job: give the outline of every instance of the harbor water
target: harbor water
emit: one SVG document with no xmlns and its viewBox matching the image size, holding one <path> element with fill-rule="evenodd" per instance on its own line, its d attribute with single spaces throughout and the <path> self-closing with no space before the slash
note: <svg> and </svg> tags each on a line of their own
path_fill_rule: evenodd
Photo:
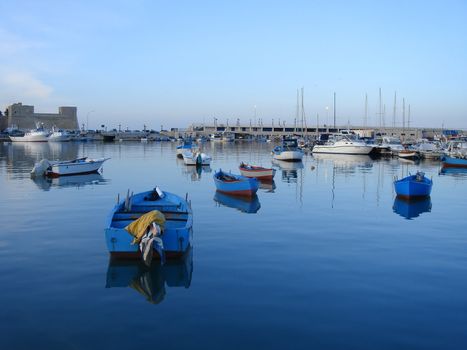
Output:
<svg viewBox="0 0 467 350">
<path fill-rule="evenodd" d="M 306 155 L 301 163 L 272 163 L 270 143 L 206 143 L 202 150 L 213 157 L 212 166 L 201 169 L 186 166 L 175 156 L 177 144 L 152 142 L 68 143 L 0 143 L 0 320 L 0 348 L 5 349 L 125 349 L 143 347 L 166 349 L 428 349 L 466 349 L 467 342 L 467 172 L 460 170 L 441 171 L 438 161 L 406 162 L 397 159 L 372 159 L 367 156 L 326 155 Z M 105 221 L 119 194 L 149 190 L 155 187 L 184 196 L 187 192 L 194 211 L 193 247 L 183 259 L 145 269 L 137 262 L 110 261 L 104 239 Z M 277 169 L 274 183 L 263 183 L 256 197 L 248 201 L 216 193 L 212 175 L 218 169 L 237 173 L 241 161 L 256 165 L 273 166 Z M 35 162 L 43 159 L 70 159 L 84 157 L 110 157 L 100 174 L 33 180 L 29 174 Z M 409 202 L 396 199 L 392 181 L 418 170 L 434 180 L 431 198 Z"/>
</svg>

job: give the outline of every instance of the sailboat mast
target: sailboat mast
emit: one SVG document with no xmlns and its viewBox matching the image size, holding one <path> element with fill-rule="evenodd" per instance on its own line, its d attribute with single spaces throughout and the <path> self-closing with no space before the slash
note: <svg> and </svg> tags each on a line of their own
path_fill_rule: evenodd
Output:
<svg viewBox="0 0 467 350">
<path fill-rule="evenodd" d="M 405 128 L 405 98 L 403 98 L 402 109 L 403 109 L 402 113 L 403 111 L 402 116 L 402 126 L 404 130 Z"/>
<path fill-rule="evenodd" d="M 382 122 L 382 101 L 381 92 L 381 88 L 379 88 L 379 127 L 381 130 Z"/>
<path fill-rule="evenodd" d="M 411 114 L 411 107 L 409 103 L 408 108 L 408 128 L 410 128 L 410 126 L 411 118 L 410 120 Z"/>
<path fill-rule="evenodd" d="M 299 118 L 299 89 L 297 89 L 296 104 L 296 113 L 294 126 L 295 128 L 294 133 L 297 133 L 297 125 Z"/>
<path fill-rule="evenodd" d="M 396 119 L 396 93 L 395 91 L 394 98 L 393 115 L 393 124 L 392 122 L 393 129 L 395 129 Z"/>
<path fill-rule="evenodd" d="M 364 127 L 367 127 L 367 123 L 368 111 L 368 105 L 367 92 L 365 95 L 365 106 L 364 123 Z"/>
<path fill-rule="evenodd" d="M 336 92 L 334 92 L 334 129 L 336 129 Z"/>
</svg>

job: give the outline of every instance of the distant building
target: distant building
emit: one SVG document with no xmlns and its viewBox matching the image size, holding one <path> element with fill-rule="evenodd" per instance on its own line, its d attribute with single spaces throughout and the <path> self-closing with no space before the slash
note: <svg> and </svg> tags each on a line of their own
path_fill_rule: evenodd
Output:
<svg viewBox="0 0 467 350">
<path fill-rule="evenodd" d="M 21 103 L 16 103 L 6 107 L 5 116 L 0 117 L 0 129 L 4 129 L 13 125 L 15 125 L 20 129 L 26 130 L 35 128 L 37 124 L 42 124 L 47 128 L 51 128 L 54 126 L 61 129 L 75 130 L 79 128 L 77 116 L 77 107 L 69 107 L 63 106 L 58 108 L 58 114 L 54 113 L 34 113 L 34 106 L 24 105 Z"/>
</svg>

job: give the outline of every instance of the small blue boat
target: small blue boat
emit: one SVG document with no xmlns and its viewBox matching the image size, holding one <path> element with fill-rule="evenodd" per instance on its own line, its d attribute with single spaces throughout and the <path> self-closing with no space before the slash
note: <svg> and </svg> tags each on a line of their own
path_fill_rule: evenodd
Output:
<svg viewBox="0 0 467 350">
<path fill-rule="evenodd" d="M 412 175 L 399 180 L 394 181 L 394 185 L 397 196 L 404 198 L 408 198 L 425 197 L 430 196 L 431 191 L 432 187 L 432 180 L 425 177 L 423 172 L 417 172 L 416 175 Z"/>
<path fill-rule="evenodd" d="M 239 175 L 223 172 L 221 169 L 214 174 L 214 180 L 217 190 L 224 193 L 232 195 L 250 197 L 254 196 L 257 191 L 259 187 L 259 181 L 255 178 L 250 178 Z"/>
<path fill-rule="evenodd" d="M 250 197 L 241 197 L 233 196 L 223 193 L 216 191 L 214 198 L 214 201 L 224 206 L 237 209 L 238 210 L 245 213 L 257 213 L 261 206 L 257 195 Z"/>
<path fill-rule="evenodd" d="M 178 158 L 183 158 L 183 153 L 192 149 L 193 147 L 193 143 L 191 138 L 186 138 L 188 139 L 184 139 L 182 144 L 178 145 L 176 149 L 176 153 Z"/>
<path fill-rule="evenodd" d="M 462 158 L 458 157 L 452 157 L 445 155 L 441 158 L 443 168 L 444 167 L 454 167 L 467 168 L 467 159 Z"/>
<path fill-rule="evenodd" d="M 432 207 L 431 198 L 429 197 L 411 199 L 407 199 L 396 197 L 394 201 L 393 207 L 393 211 L 403 217 L 409 220 L 419 216 L 421 214 L 426 212 L 430 212 Z"/>
<path fill-rule="evenodd" d="M 119 201 L 109 214 L 105 231 L 105 237 L 108 250 L 113 257 L 130 258 L 141 258 L 142 256 L 138 244 L 133 244 L 134 238 L 125 228 L 143 215 L 156 210 L 162 213 L 165 219 L 164 228 L 160 236 L 163 244 L 163 252 L 154 245 L 153 256 L 156 258 L 162 258 L 161 253 L 168 258 L 182 256 L 191 245 L 193 219 L 191 203 L 174 194 L 163 191 L 156 187 L 154 190 L 127 196 L 124 200 Z"/>
</svg>

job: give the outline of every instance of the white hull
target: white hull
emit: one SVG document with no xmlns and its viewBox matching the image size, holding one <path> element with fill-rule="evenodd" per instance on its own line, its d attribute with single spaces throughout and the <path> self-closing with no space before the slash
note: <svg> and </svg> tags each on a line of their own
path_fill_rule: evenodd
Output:
<svg viewBox="0 0 467 350">
<path fill-rule="evenodd" d="M 190 152 L 188 153 L 183 153 L 183 160 L 185 165 L 194 166 L 199 165 L 210 165 L 211 159 L 212 158 L 203 153 L 200 154 L 201 158 L 201 164 L 199 162 L 197 153 L 194 154 Z"/>
<path fill-rule="evenodd" d="M 290 161 L 301 161 L 303 157 L 303 152 L 299 151 L 283 151 L 278 154 L 274 153 L 273 156 L 273 158 L 277 160 Z"/>
<path fill-rule="evenodd" d="M 48 137 L 48 141 L 51 142 L 66 142 L 71 140 L 71 136 L 69 135 L 63 134 L 65 135 L 60 135 L 56 136 L 52 135 Z"/>
<path fill-rule="evenodd" d="M 337 146 L 331 145 L 314 145 L 312 152 L 315 153 L 341 154 L 367 155 L 373 150 L 373 146 L 363 146 L 341 145 Z"/>
<path fill-rule="evenodd" d="M 27 133 L 23 136 L 18 136 L 16 137 L 10 136 L 11 141 L 14 142 L 47 142 L 48 140 L 48 134 L 44 132 L 45 133 L 39 132 L 41 133 L 33 133 L 29 134 Z"/>
<path fill-rule="evenodd" d="M 275 169 L 269 169 L 254 171 L 242 169 L 240 169 L 240 172 L 242 176 L 253 178 L 273 178 L 275 174 Z"/>
<path fill-rule="evenodd" d="M 100 159 L 88 159 L 84 162 L 79 162 L 75 163 L 71 162 L 62 162 L 52 165 L 49 174 L 54 175 L 62 176 L 63 175 L 68 175 L 88 173 L 97 172 L 102 165 L 106 159 L 102 158 Z"/>
</svg>

